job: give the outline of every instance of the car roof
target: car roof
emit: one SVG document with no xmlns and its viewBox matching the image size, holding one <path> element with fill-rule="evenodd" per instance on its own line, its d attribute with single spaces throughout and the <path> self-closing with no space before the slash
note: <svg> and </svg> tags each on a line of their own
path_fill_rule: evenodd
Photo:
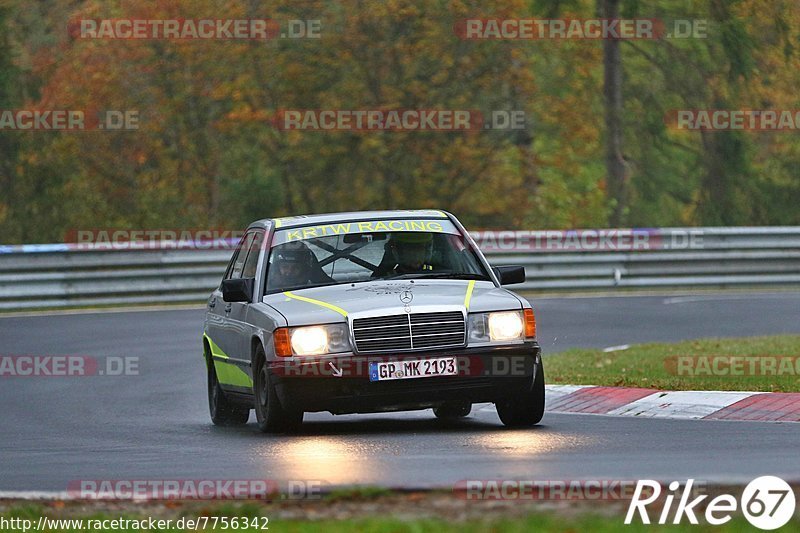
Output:
<svg viewBox="0 0 800 533">
<path fill-rule="evenodd" d="M 285 217 L 272 219 L 262 219 L 251 223 L 248 229 L 257 227 L 266 228 L 274 225 L 276 229 L 289 228 L 312 225 L 318 225 L 346 221 L 379 220 L 384 220 L 413 217 L 418 218 L 448 219 L 448 213 L 441 210 L 381 210 L 379 211 L 365 211 L 343 212 Z"/>
</svg>

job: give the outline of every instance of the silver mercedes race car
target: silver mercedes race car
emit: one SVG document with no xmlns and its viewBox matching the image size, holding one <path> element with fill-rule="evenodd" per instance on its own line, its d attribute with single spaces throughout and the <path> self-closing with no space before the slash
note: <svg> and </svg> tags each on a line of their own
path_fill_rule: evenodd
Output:
<svg viewBox="0 0 800 533">
<path fill-rule="evenodd" d="M 461 223 L 450 213 L 432 210 L 355 212 L 259 220 L 250 225 L 232 257 L 219 287 L 209 296 L 203 334 L 204 357 L 207 365 L 209 406 L 212 421 L 218 425 L 245 424 L 253 407 L 262 432 L 290 431 L 299 427 L 305 412 L 326 411 L 336 414 L 410 410 L 432 408 L 437 418 L 467 417 L 474 403 L 494 402 L 501 421 L 507 426 L 528 426 L 540 422 L 544 409 L 544 376 L 533 311 L 527 301 L 501 286 L 525 281 L 523 266 L 490 266 Z"/>
</svg>

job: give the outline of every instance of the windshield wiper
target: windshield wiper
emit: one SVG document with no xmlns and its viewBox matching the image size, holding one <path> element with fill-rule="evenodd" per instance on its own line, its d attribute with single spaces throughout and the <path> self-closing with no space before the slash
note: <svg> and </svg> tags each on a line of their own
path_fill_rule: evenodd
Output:
<svg viewBox="0 0 800 533">
<path fill-rule="evenodd" d="M 276 293 L 281 292 L 301 290 L 311 288 L 342 284 L 337 282 L 322 282 L 320 283 L 314 283 L 299 285 L 288 287 L 284 287 L 277 289 L 270 289 L 268 293 Z"/>
<path fill-rule="evenodd" d="M 480 280 L 489 281 L 490 279 L 486 276 L 481 274 L 469 273 L 443 272 L 421 272 L 419 273 L 415 273 L 401 274 L 394 276 L 388 279 L 453 279 Z"/>
</svg>

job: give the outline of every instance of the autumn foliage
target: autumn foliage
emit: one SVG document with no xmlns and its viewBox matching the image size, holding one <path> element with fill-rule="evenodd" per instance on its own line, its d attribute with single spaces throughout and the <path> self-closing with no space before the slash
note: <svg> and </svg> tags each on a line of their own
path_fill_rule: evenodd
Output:
<svg viewBox="0 0 800 533">
<path fill-rule="evenodd" d="M 3 243 L 60 241 L 69 229 L 91 227 L 239 227 L 255 218 L 341 210 L 438 207 L 454 211 L 469 227 L 526 229 L 606 226 L 616 201 L 624 201 L 623 223 L 630 226 L 800 224 L 800 137 L 797 132 L 677 131 L 664 122 L 664 115 L 675 108 L 798 109 L 800 6 L 796 1 L 658 0 L 621 3 L 622 16 L 708 20 L 707 38 L 621 41 L 623 67 L 625 199 L 609 196 L 604 160 L 603 47 L 599 40 L 464 40 L 457 36 L 453 25 L 467 17 L 584 18 L 596 16 L 596 1 L 410 1 L 194 1 L 8 0 L 0 8 L 0 109 L 137 110 L 139 127 L 130 131 L 0 131 L 0 227 Z M 523 110 L 525 128 L 469 131 L 284 131 L 273 124 L 281 109 L 472 109 L 484 112 Z M 289 20 L 319 20 L 320 38 L 252 40 L 119 40 L 77 38 L 69 29 L 79 19 L 271 19 L 285 28 Z"/>
</svg>

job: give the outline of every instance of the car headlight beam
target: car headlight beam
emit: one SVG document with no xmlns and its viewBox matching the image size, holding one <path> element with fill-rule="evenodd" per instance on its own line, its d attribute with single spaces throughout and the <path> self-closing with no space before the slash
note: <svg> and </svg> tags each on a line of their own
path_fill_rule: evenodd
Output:
<svg viewBox="0 0 800 533">
<path fill-rule="evenodd" d="M 492 341 L 504 341 L 521 339 L 524 331 L 524 324 L 519 312 L 512 311 L 510 312 L 497 312 L 488 314 L 488 324 L 489 336 Z"/>
<path fill-rule="evenodd" d="M 318 326 L 311 326 L 309 327 L 303 327 L 295 329 L 291 333 L 291 345 L 294 353 L 298 355 L 318 355 L 328 352 L 328 334 L 325 328 Z"/>
</svg>

